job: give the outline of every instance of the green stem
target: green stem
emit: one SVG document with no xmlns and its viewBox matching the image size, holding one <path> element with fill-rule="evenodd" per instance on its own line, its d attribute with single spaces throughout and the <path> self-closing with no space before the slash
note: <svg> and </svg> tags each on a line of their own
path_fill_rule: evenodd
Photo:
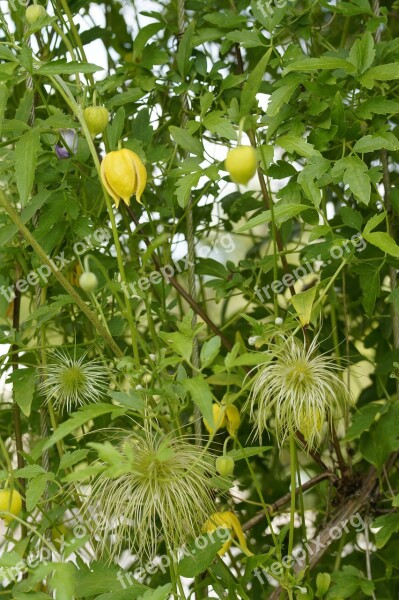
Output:
<svg viewBox="0 0 399 600">
<path fill-rule="evenodd" d="M 68 104 L 80 123 L 91 153 L 103 191 L 112 228 L 114 242 L 117 255 L 118 268 L 120 273 L 122 283 L 126 283 L 126 277 L 119 238 L 114 214 L 110 197 L 103 185 L 101 175 L 101 168 L 93 140 L 87 126 L 82 110 L 76 102 L 73 96 L 63 81 L 60 76 L 49 77 L 55 88 L 57 88 Z M 127 314 L 127 319 L 130 327 L 134 360 L 137 368 L 139 368 L 140 364 L 138 346 L 136 334 L 136 327 L 129 299 L 126 299 L 125 305 Z"/>
<path fill-rule="evenodd" d="M 0 189 L 0 203 L 4 208 L 14 223 L 27 241 L 32 247 L 38 256 L 41 258 L 42 262 L 48 266 L 51 272 L 61 285 L 73 299 L 81 310 L 92 323 L 99 333 L 105 340 L 110 348 L 118 358 L 123 357 L 123 353 L 95 314 L 89 308 L 72 286 L 60 271 L 58 271 L 43 249 L 20 219 L 17 213 L 8 201 L 4 193 Z"/>
<path fill-rule="evenodd" d="M 291 481 L 291 498 L 290 521 L 289 539 L 288 550 L 288 555 L 291 556 L 292 554 L 294 539 L 295 523 L 296 493 L 296 448 L 294 435 L 290 435 L 290 441 Z"/>
</svg>

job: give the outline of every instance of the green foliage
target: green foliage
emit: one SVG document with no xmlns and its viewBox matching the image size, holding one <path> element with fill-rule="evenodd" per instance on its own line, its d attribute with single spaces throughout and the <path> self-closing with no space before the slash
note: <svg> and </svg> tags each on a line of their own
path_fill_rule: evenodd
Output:
<svg viewBox="0 0 399 600">
<path fill-rule="evenodd" d="M 363 0 L 329 2 L 186 0 L 183 31 L 176 2 L 147 2 L 38 0 L 50 13 L 28 25 L 23 2 L 1 2 L 0 27 L 0 338 L 1 345 L 0 482 L 5 489 L 17 488 L 25 503 L 0 540 L 0 576 L 4 599 L 163 600 L 170 597 L 277 598 L 270 576 L 277 580 L 283 598 L 361 599 L 367 597 L 396 600 L 398 540 L 399 360 L 399 240 L 399 57 L 397 3 L 377 3 Z M 135 522 L 125 526 L 119 541 L 117 520 L 134 489 L 124 489 L 120 502 L 111 507 L 115 520 L 104 533 L 96 520 L 95 485 L 101 475 L 118 482 L 134 465 L 134 447 L 122 456 L 123 440 L 131 433 L 165 435 L 202 445 L 204 468 L 223 454 L 235 460 L 234 477 L 206 476 L 216 511 L 233 511 L 244 528 L 253 556 L 245 556 L 236 545 L 220 558 L 221 539 L 199 548 L 191 536 L 183 550 L 168 546 L 174 531 L 158 538 L 158 554 L 145 564 L 134 554 Z M 348 415 L 336 414 L 328 425 L 317 407 L 297 435 L 297 457 L 277 448 L 278 413 L 267 421 L 268 440 L 254 440 L 248 400 L 254 374 L 276 359 L 277 347 L 290 334 L 309 345 L 316 337 L 329 367 L 337 367 L 354 400 Z M 82 361 L 98 360 L 108 379 L 101 397 L 65 413 L 40 393 L 55 347 Z M 140 204 L 114 206 L 101 182 L 101 159 L 122 147 L 137 153 L 149 177 Z M 246 187 L 233 184 L 223 164 L 228 151 L 240 144 L 255 145 L 259 171 Z M 91 139 L 82 115 L 86 106 L 105 106 L 111 117 L 103 135 Z M 231 405 L 241 413 L 233 438 L 223 422 L 211 438 L 202 421 L 215 425 L 215 411 Z M 338 522 L 345 529 L 317 555 L 304 511 L 319 532 Z M 311 566 L 281 562 L 295 549 L 303 549 L 306 535 Z M 78 287 L 83 270 L 94 273 L 100 285 L 91 294 Z M 373 525 L 365 532 L 347 520 L 352 506 Z M 311 454 L 303 444 L 311 428 L 321 430 L 321 443 Z M 154 464 L 162 470 L 162 449 L 139 471 L 150 478 Z M 183 506 L 178 530 L 191 530 L 190 506 Z M 178 503 L 192 472 L 189 468 L 174 495 Z M 116 563 L 109 559 L 116 541 L 125 549 Z M 91 500 L 92 523 L 82 508 L 85 493 Z M 299 474 L 303 491 L 290 498 Z"/>
</svg>

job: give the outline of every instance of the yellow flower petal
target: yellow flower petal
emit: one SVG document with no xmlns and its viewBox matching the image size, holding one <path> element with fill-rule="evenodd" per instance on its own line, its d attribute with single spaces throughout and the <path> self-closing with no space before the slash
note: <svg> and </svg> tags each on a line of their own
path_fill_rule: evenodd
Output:
<svg viewBox="0 0 399 600">
<path fill-rule="evenodd" d="M 203 421 L 206 428 L 209 434 L 212 435 L 221 428 L 226 425 L 226 418 L 225 407 L 222 407 L 215 403 L 212 407 L 213 414 L 213 418 L 214 426 L 212 426 L 205 418 Z"/>
<path fill-rule="evenodd" d="M 226 422 L 227 420 L 226 426 L 227 430 L 232 437 L 235 437 L 237 431 L 240 425 L 241 420 L 240 417 L 240 413 L 238 409 L 235 405 L 229 404 L 226 408 Z"/>
<path fill-rule="evenodd" d="M 219 512 L 215 513 L 203 524 L 203 533 L 210 533 L 220 527 L 228 529 L 236 536 L 242 551 L 248 556 L 252 556 L 253 554 L 248 548 L 241 525 L 236 515 L 230 511 L 223 512 Z M 217 553 L 221 556 L 229 549 L 232 543 L 232 540 L 228 540 Z"/>
<path fill-rule="evenodd" d="M 130 155 L 134 166 L 136 178 L 136 185 L 134 193 L 135 193 L 137 202 L 141 203 L 141 196 L 146 186 L 147 180 L 147 172 L 145 167 L 143 163 L 136 153 L 130 150 L 126 150 Z"/>
</svg>

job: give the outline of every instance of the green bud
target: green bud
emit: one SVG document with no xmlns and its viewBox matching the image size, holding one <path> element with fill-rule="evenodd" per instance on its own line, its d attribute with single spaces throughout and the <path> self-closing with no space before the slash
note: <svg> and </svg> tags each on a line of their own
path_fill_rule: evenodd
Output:
<svg viewBox="0 0 399 600">
<path fill-rule="evenodd" d="M 327 592 L 329 589 L 331 581 L 331 577 L 329 573 L 319 573 L 316 578 L 317 594 L 320 598 L 324 596 Z"/>
<path fill-rule="evenodd" d="M 79 280 L 79 284 L 82 290 L 86 292 L 92 292 L 96 290 L 98 286 L 98 280 L 95 274 L 91 272 L 85 272 L 80 276 Z"/>
<path fill-rule="evenodd" d="M 40 5 L 30 5 L 26 10 L 25 17 L 28 24 L 32 25 L 34 24 L 46 15 L 47 13 L 44 7 Z"/>
<path fill-rule="evenodd" d="M 84 111 L 84 118 L 86 122 L 87 126 L 92 137 L 104 132 L 109 120 L 109 114 L 108 110 L 104 107 L 98 106 L 93 106 L 91 107 L 87 107 Z"/>
<path fill-rule="evenodd" d="M 228 477 L 233 474 L 235 464 L 232 458 L 224 455 L 217 458 L 215 462 L 216 469 L 222 477 Z"/>
</svg>

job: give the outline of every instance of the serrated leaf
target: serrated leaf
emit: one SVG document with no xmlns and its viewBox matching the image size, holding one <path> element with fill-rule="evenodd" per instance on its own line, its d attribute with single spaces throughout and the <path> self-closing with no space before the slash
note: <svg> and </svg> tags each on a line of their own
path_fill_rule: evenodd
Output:
<svg viewBox="0 0 399 600">
<path fill-rule="evenodd" d="M 209 340 L 205 341 L 201 349 L 200 355 L 201 363 L 201 367 L 205 368 L 211 364 L 218 354 L 220 350 L 221 342 L 221 338 L 218 336 L 214 336 Z"/>
<path fill-rule="evenodd" d="M 281 109 L 284 104 L 289 102 L 292 96 L 302 81 L 302 77 L 297 75 L 293 75 L 285 78 L 285 84 L 280 87 L 272 93 L 266 112 L 268 116 L 275 117 L 279 113 Z"/>
<path fill-rule="evenodd" d="M 14 399 L 25 416 L 29 417 L 31 411 L 31 407 L 35 385 L 36 377 L 36 370 L 33 368 L 27 368 L 23 369 L 19 369 L 12 372 L 9 376 L 8 381 L 12 382 L 13 386 Z"/>
<path fill-rule="evenodd" d="M 356 199 L 367 205 L 370 203 L 371 185 L 369 176 L 367 172 L 368 170 L 367 166 L 359 157 L 351 156 L 344 159 L 343 161 L 345 168 L 343 179 L 344 183 L 348 185 L 350 190 Z"/>
<path fill-rule="evenodd" d="M 62 439 L 87 422 L 100 416 L 108 414 L 112 412 L 115 416 L 119 416 L 125 413 L 127 409 L 108 404 L 96 404 L 82 407 L 78 412 L 72 414 L 68 420 L 60 424 L 58 428 L 44 446 L 43 451 L 51 447 L 57 442 Z"/>
<path fill-rule="evenodd" d="M 231 535 L 228 529 L 219 528 L 210 534 L 204 534 L 197 540 L 201 539 L 201 543 L 194 541 L 187 549 L 187 553 L 178 564 L 178 572 L 180 576 L 187 577 L 194 577 L 204 572 L 212 562 L 218 552 L 226 542 L 230 539 Z"/>
<path fill-rule="evenodd" d="M 152 590 L 147 590 L 144 594 L 139 597 L 139 600 L 166 600 L 169 598 L 171 590 L 171 584 L 167 584 Z"/>
<path fill-rule="evenodd" d="M 289 219 L 299 214 L 305 210 L 309 210 L 309 206 L 300 204 L 286 204 L 288 205 L 275 206 L 274 213 L 275 220 L 277 225 L 280 225 Z M 259 225 L 271 222 L 272 220 L 272 212 L 269 210 L 265 211 L 249 220 L 246 225 L 240 227 L 237 231 L 237 233 L 241 233 Z"/>
<path fill-rule="evenodd" d="M 26 489 L 26 507 L 28 512 L 31 512 L 36 506 L 43 494 L 46 488 L 47 482 L 49 478 L 48 474 L 46 473 L 30 479 L 30 480 Z"/>
<path fill-rule="evenodd" d="M 223 114 L 222 111 L 213 111 L 204 117 L 203 122 L 206 128 L 212 133 L 216 133 L 222 137 L 229 139 L 235 140 L 237 138 L 235 130 L 231 123 L 225 118 L 221 116 Z"/>
<path fill-rule="evenodd" d="M 399 63 L 390 63 L 376 66 L 372 68 L 363 75 L 359 80 L 362 85 L 370 90 L 374 86 L 377 81 L 391 81 L 399 79 Z"/>
<path fill-rule="evenodd" d="M 297 136 L 291 135 L 285 135 L 278 138 L 277 143 L 289 153 L 295 153 L 299 155 L 304 157 L 309 158 L 317 156 L 321 156 L 320 152 L 314 148 L 314 146 L 302 138 Z"/>
<path fill-rule="evenodd" d="M 256 95 L 259 91 L 265 72 L 268 63 L 273 49 L 271 47 L 260 60 L 256 66 L 251 72 L 246 82 L 243 87 L 241 94 L 240 113 L 244 116 L 250 113 L 254 104 L 256 99 Z"/>
<path fill-rule="evenodd" d="M 384 232 L 373 232 L 369 233 L 363 233 L 364 239 L 369 243 L 375 246 L 387 254 L 396 258 L 399 258 L 399 247 L 393 239 L 388 233 Z"/>
<path fill-rule="evenodd" d="M 301 325 L 304 327 L 310 323 L 311 315 L 314 301 L 316 296 L 317 286 L 313 286 L 307 290 L 297 294 L 291 298 L 291 302 L 299 318 Z"/>
<path fill-rule="evenodd" d="M 366 32 L 362 37 L 356 40 L 351 49 L 349 55 L 349 61 L 356 66 L 359 73 L 362 73 L 370 67 L 374 60 L 376 52 L 374 48 L 374 41 L 373 37 L 370 32 Z"/>
<path fill-rule="evenodd" d="M 189 200 L 192 189 L 195 188 L 198 183 L 201 176 L 201 172 L 197 172 L 195 173 L 191 173 L 187 175 L 183 176 L 179 178 L 176 184 L 176 188 L 175 192 L 179 206 L 184 209 L 187 205 Z"/>
<path fill-rule="evenodd" d="M 385 404 L 378 402 L 372 402 L 361 408 L 358 412 L 355 412 L 352 418 L 352 423 L 345 437 L 345 441 L 351 441 L 358 438 L 363 432 L 368 430 L 378 416 L 383 414 L 388 410 L 389 406 L 386 402 Z"/>
<path fill-rule="evenodd" d="M 209 385 L 202 376 L 197 376 L 190 379 L 183 379 L 181 382 L 183 386 L 190 394 L 193 401 L 198 407 L 204 419 L 209 423 L 213 423 L 213 413 L 212 409 L 213 399 L 212 393 Z"/>
<path fill-rule="evenodd" d="M 40 147 L 40 134 L 39 129 L 34 128 L 23 134 L 17 143 L 15 149 L 15 169 L 17 185 L 21 200 L 24 205 L 29 197 L 33 186 L 38 154 Z"/>
<path fill-rule="evenodd" d="M 284 69 L 283 74 L 292 71 L 305 71 L 328 70 L 343 69 L 349 73 L 353 73 L 356 69 L 354 65 L 344 59 L 332 57 L 322 57 L 320 58 L 308 58 L 300 61 L 296 61 L 289 65 Z"/>
<path fill-rule="evenodd" d="M 82 461 L 87 457 L 89 451 L 85 449 L 80 449 L 72 452 L 67 451 L 61 458 L 58 470 L 65 470 Z"/>
<path fill-rule="evenodd" d="M 170 126 L 169 131 L 174 141 L 186 151 L 195 155 L 202 156 L 203 154 L 203 148 L 201 143 L 198 138 L 196 138 L 190 134 L 187 130 L 180 127 Z"/>
<path fill-rule="evenodd" d="M 385 149 L 393 151 L 397 150 L 399 147 L 399 141 L 395 144 L 388 140 L 380 136 L 374 136 L 368 135 L 363 137 L 358 140 L 353 148 L 353 152 L 362 153 L 373 152 L 377 150 Z"/>
</svg>

